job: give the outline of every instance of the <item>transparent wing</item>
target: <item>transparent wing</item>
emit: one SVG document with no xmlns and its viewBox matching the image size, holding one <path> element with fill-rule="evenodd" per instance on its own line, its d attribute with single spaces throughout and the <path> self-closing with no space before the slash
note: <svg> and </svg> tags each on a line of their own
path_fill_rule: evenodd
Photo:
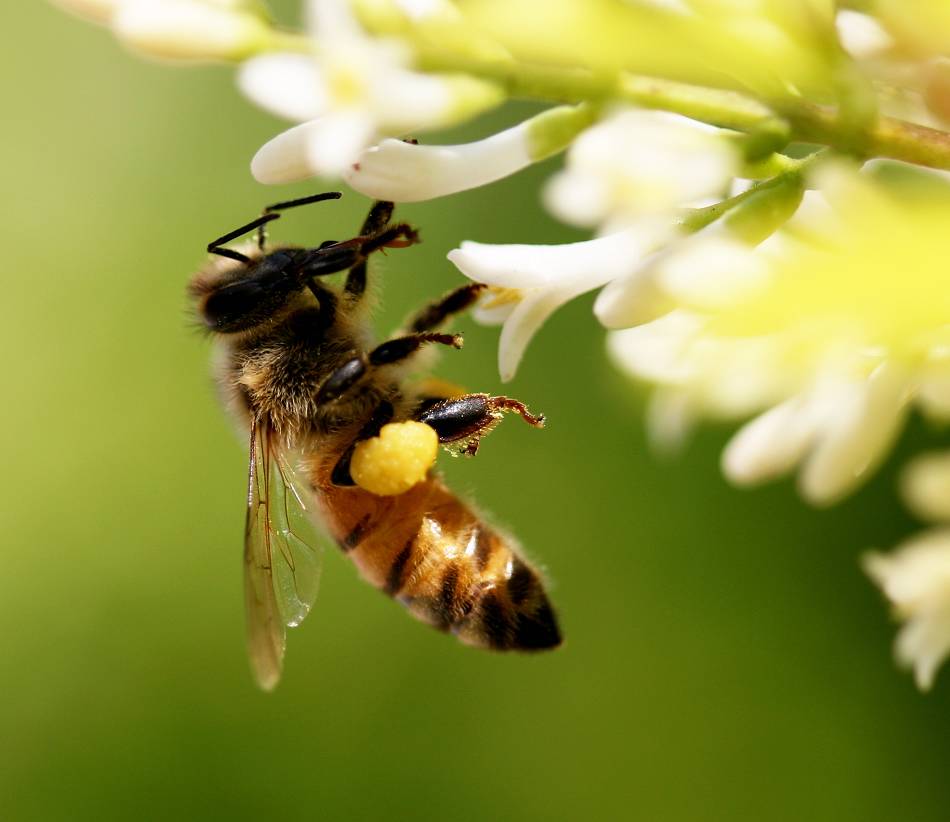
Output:
<svg viewBox="0 0 950 822">
<path fill-rule="evenodd" d="M 321 565 L 323 541 L 307 516 L 308 498 L 299 481 L 289 456 L 280 449 L 265 423 L 256 421 L 252 426 L 250 442 L 249 479 L 244 553 L 248 648 L 251 665 L 260 686 L 266 690 L 273 690 L 280 678 L 286 639 L 286 626 L 297 627 L 308 613 L 317 593 Z"/>
</svg>

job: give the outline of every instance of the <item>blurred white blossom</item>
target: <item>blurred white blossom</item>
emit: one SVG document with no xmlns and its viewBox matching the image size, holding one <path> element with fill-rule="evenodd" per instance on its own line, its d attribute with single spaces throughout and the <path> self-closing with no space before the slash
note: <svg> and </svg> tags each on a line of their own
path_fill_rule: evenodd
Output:
<svg viewBox="0 0 950 822">
<path fill-rule="evenodd" d="M 721 130 L 667 112 L 627 109 L 617 112 L 586 131 L 571 145 L 564 170 L 552 177 L 545 190 L 545 203 L 552 213 L 565 222 L 584 227 L 603 227 L 607 232 L 640 215 L 659 212 L 717 195 L 721 197 L 738 171 L 740 158 L 735 146 L 724 137 Z"/>
<path fill-rule="evenodd" d="M 744 274 L 726 279 L 717 300 L 711 300 L 701 277 L 667 276 L 653 280 L 674 309 L 648 324 L 611 333 L 608 348 L 617 365 L 632 375 L 684 395 L 682 402 L 699 413 L 729 420 L 761 413 L 736 435 L 723 457 L 726 475 L 743 485 L 769 479 L 802 465 L 800 488 L 808 500 L 822 504 L 833 502 L 856 487 L 885 455 L 913 402 L 943 419 L 950 415 L 946 388 L 950 375 L 950 298 L 939 261 L 950 255 L 945 227 L 950 219 L 948 200 L 939 198 L 904 202 L 858 173 L 838 167 L 825 170 L 800 212 L 784 230 L 757 249 L 747 248 L 748 264 L 735 252 L 733 270 Z"/>
<path fill-rule="evenodd" d="M 950 528 L 936 528 L 912 538 L 887 555 L 874 553 L 865 557 L 864 566 L 866 571 L 881 588 L 894 607 L 896 616 L 905 623 L 899 632 L 895 644 L 895 654 L 900 665 L 913 668 L 918 687 L 925 691 L 932 686 L 938 667 L 950 653 Z"/>
<path fill-rule="evenodd" d="M 272 26 L 266 7 L 257 0 L 54 0 L 57 5 L 86 18 L 109 26 L 120 41 L 131 48 L 148 56 L 175 61 L 238 61 L 258 52 L 279 41 L 280 36 Z"/>
<path fill-rule="evenodd" d="M 111 19 L 111 24 L 118 38 L 131 47 L 153 56 L 170 59 L 240 60 L 257 52 L 272 40 L 272 29 L 268 21 L 259 14 L 247 9 L 247 4 L 222 0 L 121 0 Z"/>
</svg>

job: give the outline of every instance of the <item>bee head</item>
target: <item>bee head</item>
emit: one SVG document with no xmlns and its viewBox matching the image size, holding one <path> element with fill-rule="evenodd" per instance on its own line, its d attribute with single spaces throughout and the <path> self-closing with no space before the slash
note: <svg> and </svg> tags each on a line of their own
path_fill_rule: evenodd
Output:
<svg viewBox="0 0 950 822">
<path fill-rule="evenodd" d="M 222 258 L 197 275 L 190 286 L 190 293 L 196 301 L 197 312 L 204 325 L 213 332 L 225 334 L 247 331 L 269 321 L 282 312 L 306 286 L 306 281 L 301 275 L 301 258 L 307 253 L 302 249 L 282 248 L 255 258 L 242 254 L 245 259 Z"/>
<path fill-rule="evenodd" d="M 313 249 L 283 247 L 264 252 L 266 224 L 280 217 L 280 210 L 340 198 L 339 192 L 327 192 L 268 206 L 260 217 L 212 241 L 206 249 L 218 258 L 194 277 L 189 289 L 202 323 L 212 332 L 226 334 L 245 332 L 271 321 L 293 303 L 305 288 L 309 288 L 320 300 L 319 293 L 330 294 L 315 285 L 314 278 L 344 270 L 357 262 L 358 250 L 352 243 L 338 244 L 330 240 Z M 258 241 L 238 249 L 226 247 L 226 243 L 256 229 Z"/>
</svg>

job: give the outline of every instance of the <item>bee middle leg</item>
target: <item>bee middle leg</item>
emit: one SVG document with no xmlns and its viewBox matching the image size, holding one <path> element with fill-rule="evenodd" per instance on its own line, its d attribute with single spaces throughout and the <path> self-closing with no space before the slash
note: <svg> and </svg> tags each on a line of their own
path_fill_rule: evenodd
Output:
<svg viewBox="0 0 950 822">
<path fill-rule="evenodd" d="M 371 373 L 374 369 L 406 360 L 418 351 L 424 344 L 433 343 L 450 346 L 458 349 L 462 347 L 462 335 L 435 333 L 429 332 L 409 335 L 388 340 L 378 345 L 366 355 L 356 356 L 341 365 L 322 383 L 315 400 L 319 406 L 337 400 Z"/>
<path fill-rule="evenodd" d="M 545 416 L 531 414 L 522 402 L 503 396 L 492 396 L 482 393 L 476 393 L 435 401 L 425 400 L 413 418 L 435 429 L 441 444 L 461 443 L 460 453 L 471 456 L 477 452 L 480 439 L 489 433 L 503 418 L 504 413 L 512 412 L 519 414 L 524 421 L 533 427 L 540 428 L 544 426 Z"/>
</svg>

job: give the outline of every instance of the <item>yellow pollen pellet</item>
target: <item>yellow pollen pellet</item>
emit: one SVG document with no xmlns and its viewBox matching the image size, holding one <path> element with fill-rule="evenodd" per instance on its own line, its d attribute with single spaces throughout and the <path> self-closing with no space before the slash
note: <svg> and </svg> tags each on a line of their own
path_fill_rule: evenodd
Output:
<svg viewBox="0 0 950 822">
<path fill-rule="evenodd" d="M 378 436 L 361 442 L 355 447 L 350 466 L 350 473 L 357 485 L 371 493 L 382 496 L 398 495 L 407 491 L 423 479 L 434 462 L 438 451 L 438 436 L 432 428 L 420 422 L 407 421 L 383 426 Z"/>
</svg>

